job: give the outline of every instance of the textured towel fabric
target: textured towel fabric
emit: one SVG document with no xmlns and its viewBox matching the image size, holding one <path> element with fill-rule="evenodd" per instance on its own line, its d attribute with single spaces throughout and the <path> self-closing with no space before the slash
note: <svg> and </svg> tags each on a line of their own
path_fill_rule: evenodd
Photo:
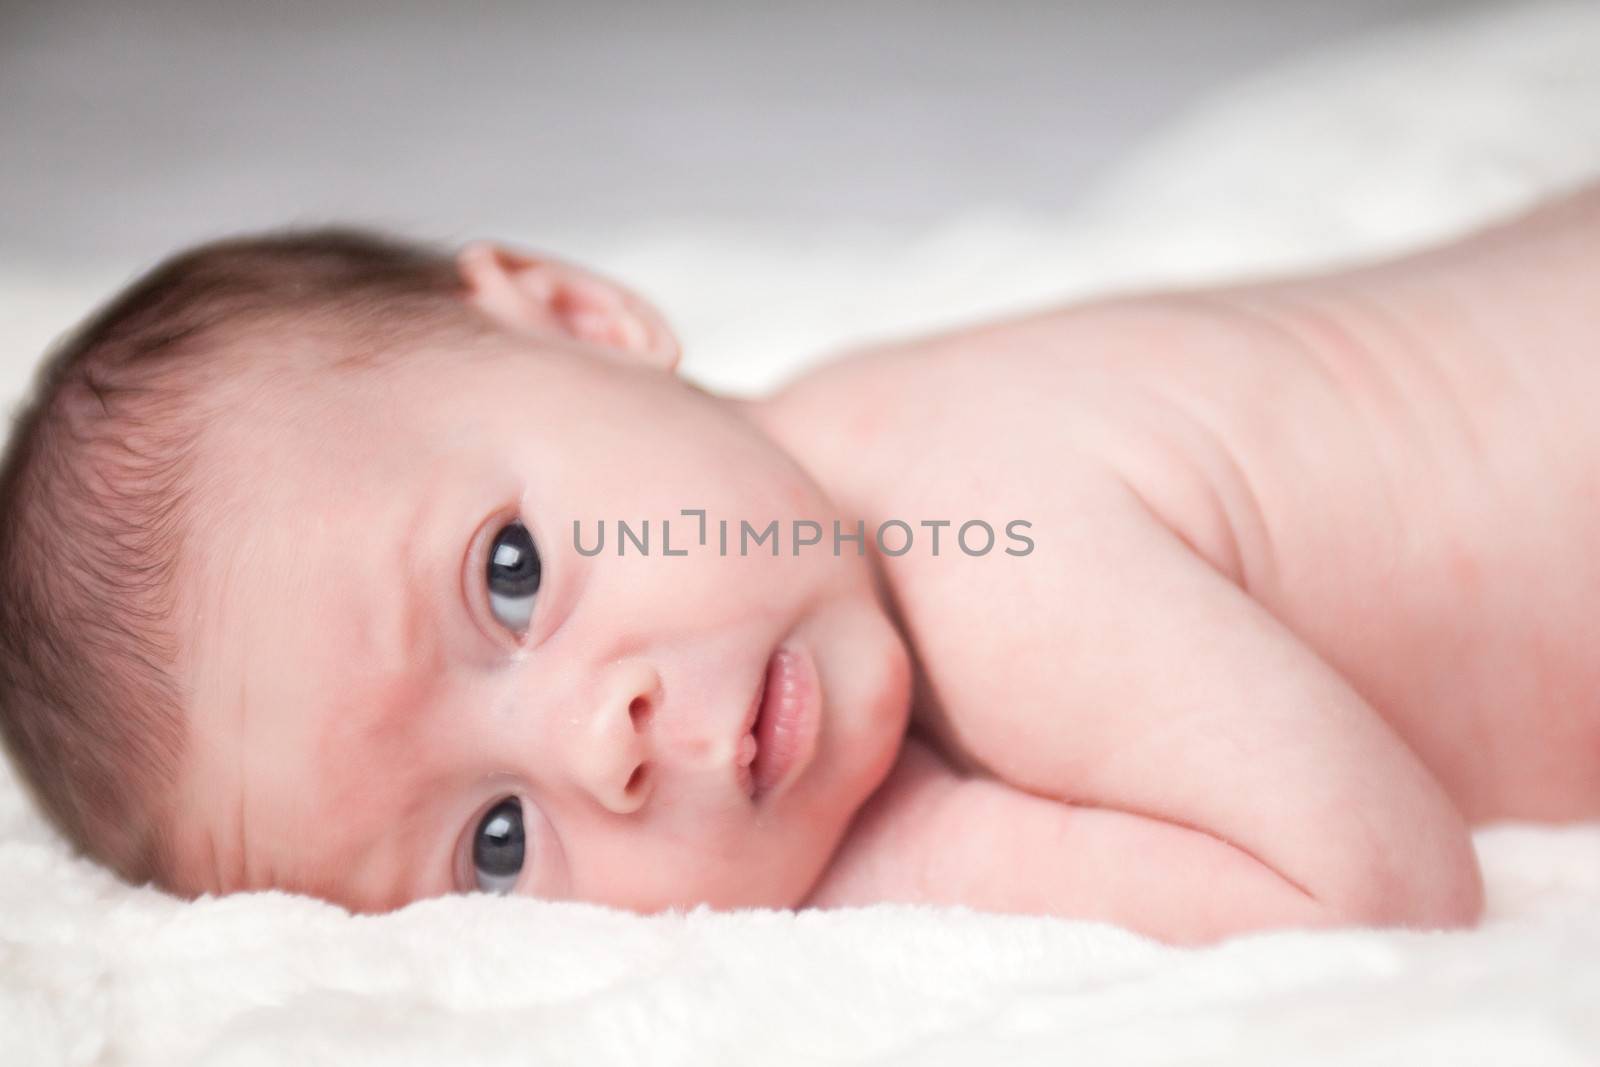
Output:
<svg viewBox="0 0 1600 1067">
<path fill-rule="evenodd" d="M 1481 929 L 1464 933 L 1345 931 L 1264 933 L 1201 950 L 1172 949 L 1105 925 L 889 906 L 834 913 L 689 913 L 643 918 L 582 906 L 482 898 L 434 899 L 385 917 L 355 917 L 313 900 L 266 893 L 186 904 L 123 885 L 65 853 L 0 767 L 0 1064 L 563 1063 L 1217 1063 L 1600 1064 L 1600 827 L 1496 826 L 1479 831 L 1491 912 Z M 1403 32 L 1246 82 L 1149 146 L 1069 219 L 975 213 L 910 242 L 834 231 L 804 234 L 668 227 L 571 251 L 627 278 L 662 303 L 685 335 L 691 372 L 712 385 L 742 390 L 770 385 L 810 355 L 852 339 L 936 326 L 1093 290 L 1347 259 L 1429 239 L 1600 172 L 1600 8 L 1587 4 L 1509 6 Z M 0 391 L 15 396 L 42 345 L 119 278 L 45 278 L 0 260 Z"/>
</svg>

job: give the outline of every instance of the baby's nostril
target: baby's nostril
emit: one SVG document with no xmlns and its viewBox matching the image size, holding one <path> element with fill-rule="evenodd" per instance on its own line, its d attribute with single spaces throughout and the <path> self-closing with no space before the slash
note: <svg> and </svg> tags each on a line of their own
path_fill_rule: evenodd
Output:
<svg viewBox="0 0 1600 1067">
<path fill-rule="evenodd" d="M 651 712 L 650 702 L 644 696 L 637 696 L 631 701 L 629 707 L 629 714 L 635 728 L 641 728 L 648 722 Z"/>
<path fill-rule="evenodd" d="M 637 792 L 644 784 L 647 774 L 647 764 L 641 763 L 634 770 L 625 784 L 624 794 L 631 796 Z"/>
</svg>

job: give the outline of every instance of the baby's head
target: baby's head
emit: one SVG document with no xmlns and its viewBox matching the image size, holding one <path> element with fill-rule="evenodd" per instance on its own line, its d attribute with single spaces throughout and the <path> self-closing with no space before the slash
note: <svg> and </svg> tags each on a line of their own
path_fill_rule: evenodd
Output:
<svg viewBox="0 0 1600 1067">
<path fill-rule="evenodd" d="M 423 897 L 478 888 L 638 908 L 796 904 L 821 872 L 855 810 L 886 773 L 906 723 L 908 656 L 854 547 L 740 551 L 740 522 L 855 526 L 765 429 L 769 408 L 712 396 L 676 376 L 677 343 L 653 309 L 615 284 L 569 265 L 478 242 L 454 255 L 357 232 L 322 231 L 231 240 L 191 250 L 154 269 L 69 338 L 41 369 L 0 468 L 0 732 L 40 807 L 77 848 L 125 877 L 189 895 L 278 887 L 377 912 Z"/>
</svg>

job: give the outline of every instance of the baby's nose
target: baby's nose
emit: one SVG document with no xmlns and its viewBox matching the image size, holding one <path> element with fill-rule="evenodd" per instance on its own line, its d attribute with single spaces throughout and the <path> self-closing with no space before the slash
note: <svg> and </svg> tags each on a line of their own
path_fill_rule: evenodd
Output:
<svg viewBox="0 0 1600 1067">
<path fill-rule="evenodd" d="M 640 659 L 629 659 L 610 665 L 596 691 L 596 700 L 578 755 L 578 773 L 584 787 L 603 808 L 618 814 L 629 814 L 642 808 L 653 788 L 652 720 L 662 692 L 657 670 Z"/>
</svg>

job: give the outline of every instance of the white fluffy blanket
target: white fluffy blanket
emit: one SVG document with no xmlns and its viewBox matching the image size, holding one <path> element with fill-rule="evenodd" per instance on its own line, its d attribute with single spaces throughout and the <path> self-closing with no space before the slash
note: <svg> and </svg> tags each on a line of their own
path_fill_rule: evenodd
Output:
<svg viewBox="0 0 1600 1067">
<path fill-rule="evenodd" d="M 1479 832 L 1491 911 L 1481 930 L 1449 934 L 1359 931 L 1263 933 L 1202 950 L 1174 950 L 1106 925 L 888 907 L 834 913 L 699 912 L 643 918 L 589 907 L 480 897 L 430 900 L 385 917 L 355 917 L 313 900 L 266 893 L 186 904 L 125 886 L 67 855 L 0 768 L 0 1064 L 537 1063 L 873 1063 L 1100 1062 L 1600 1064 L 1600 827 L 1496 826 Z M 1248 82 L 1151 145 L 1068 220 L 989 214 L 960 219 L 908 245 L 853 234 L 758 234 L 669 228 L 571 251 L 629 279 L 665 306 L 689 342 L 689 370 L 715 386 L 753 389 L 773 382 L 804 356 L 859 337 L 924 328 L 1096 289 L 1344 258 L 1429 239 L 1600 171 L 1600 7 L 1588 3 L 1507 7 L 1396 35 Z M 0 262 L 0 388 L 14 397 L 43 343 L 119 279 L 45 279 Z"/>
</svg>

